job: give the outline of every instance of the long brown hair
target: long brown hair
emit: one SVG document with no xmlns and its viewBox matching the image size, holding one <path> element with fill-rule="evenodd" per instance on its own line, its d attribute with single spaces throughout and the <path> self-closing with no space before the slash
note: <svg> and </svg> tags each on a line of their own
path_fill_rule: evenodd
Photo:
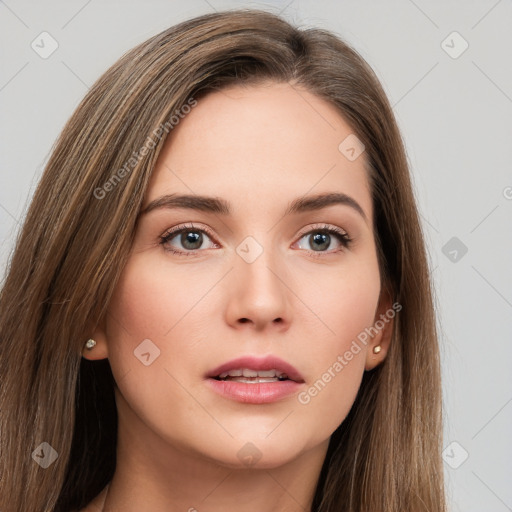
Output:
<svg viewBox="0 0 512 512">
<path fill-rule="evenodd" d="M 234 83 L 285 82 L 310 91 L 334 105 L 366 147 L 364 155 L 373 198 L 375 234 L 381 273 L 403 310 L 395 317 L 391 345 L 384 364 L 364 374 L 358 396 L 348 416 L 331 437 L 329 448 L 317 485 L 312 510 L 320 512 L 352 512 L 445 511 L 445 502 L 441 450 L 442 420 L 439 352 L 427 256 L 403 144 L 391 107 L 374 72 L 358 53 L 336 36 L 322 29 L 299 29 L 266 11 L 242 9 L 199 16 L 167 29 L 129 51 L 98 79 L 67 123 L 55 145 L 20 231 L 0 296 L 0 471 L 0 510 L 7 512 L 66 512 L 86 506 L 113 477 L 117 426 L 113 379 L 108 360 L 91 362 L 81 357 L 82 346 L 105 311 L 128 256 L 145 191 L 160 150 L 171 130 L 160 129 L 192 99 Z M 33 452 L 45 441 L 57 454 L 57 460 L 46 469 L 35 463 Z M 151 151 L 137 153 L 151 137 L 154 143 Z"/>
</svg>

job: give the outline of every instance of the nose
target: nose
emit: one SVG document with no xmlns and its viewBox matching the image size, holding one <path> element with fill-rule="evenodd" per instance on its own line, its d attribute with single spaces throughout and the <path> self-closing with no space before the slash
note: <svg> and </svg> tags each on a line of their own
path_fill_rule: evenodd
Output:
<svg viewBox="0 0 512 512">
<path fill-rule="evenodd" d="M 291 290 L 286 284 L 290 281 L 285 270 L 272 258 L 269 250 L 265 250 L 255 261 L 249 263 L 237 255 L 233 270 L 230 274 L 230 281 L 227 285 L 227 294 L 226 321 L 234 328 L 251 328 L 258 331 L 271 330 L 284 331 L 288 329 L 291 321 Z"/>
</svg>

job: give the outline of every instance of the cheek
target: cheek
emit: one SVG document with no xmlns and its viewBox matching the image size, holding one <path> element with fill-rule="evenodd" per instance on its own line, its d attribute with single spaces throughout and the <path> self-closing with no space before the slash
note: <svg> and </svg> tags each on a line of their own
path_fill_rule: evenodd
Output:
<svg viewBox="0 0 512 512">
<path fill-rule="evenodd" d="M 205 291 L 212 285 L 205 276 L 192 277 L 185 272 L 171 272 L 167 266 L 143 257 L 132 256 L 122 273 L 109 306 L 107 322 L 108 359 L 118 388 L 123 398 L 136 413 L 156 431 L 164 425 L 170 425 L 182 415 L 186 418 L 194 408 L 194 404 L 182 386 L 183 378 L 177 370 L 193 367 L 204 345 L 195 328 L 198 306 Z M 184 343 L 175 342 L 180 339 L 188 341 Z M 194 410 L 195 418 L 199 411 Z"/>
<path fill-rule="evenodd" d="M 309 369 L 306 389 L 297 398 L 299 403 L 309 411 L 308 417 L 313 418 L 321 413 L 322 425 L 332 431 L 342 422 L 350 410 L 356 397 L 364 371 L 368 343 L 371 339 L 365 330 L 373 325 L 380 292 L 380 276 L 377 262 L 373 259 L 350 266 L 350 272 L 343 270 L 337 275 L 328 279 L 320 279 L 316 282 L 322 285 L 307 294 L 308 306 L 316 313 L 321 322 L 315 321 L 318 333 L 314 342 L 314 350 L 308 349 L 308 363 Z"/>
<path fill-rule="evenodd" d="M 135 257 L 125 268 L 117 285 L 109 310 L 113 318 L 118 321 L 119 326 L 129 333 L 132 338 L 145 338 L 160 335 L 172 327 L 173 320 L 183 307 L 183 299 L 177 291 L 179 284 L 179 279 L 175 274 L 169 275 L 164 279 L 161 270 L 152 266 L 142 264 L 142 258 Z"/>
<path fill-rule="evenodd" d="M 109 311 L 113 320 L 109 337 L 115 345 L 118 338 L 129 338 L 140 342 L 147 338 L 156 340 L 165 345 L 182 329 L 191 324 L 190 319 L 201 306 L 201 302 L 205 294 L 218 280 L 207 272 L 197 273 L 186 269 L 176 270 L 163 258 L 146 257 L 143 253 L 131 257 L 121 276 L 110 304 Z"/>
<path fill-rule="evenodd" d="M 189 267 L 177 270 L 164 258 L 141 253 L 133 254 L 125 267 L 119 280 L 109 306 L 107 318 L 107 337 L 110 362 L 114 376 L 123 377 L 129 370 L 131 380 L 141 378 L 146 382 L 151 381 L 152 395 L 158 384 L 154 375 L 155 368 L 167 369 L 174 374 L 183 368 L 196 366 L 198 360 L 204 357 L 205 333 L 210 333 L 212 320 L 212 297 L 215 292 L 214 288 L 226 270 L 207 268 L 200 272 L 194 272 Z M 138 357 L 149 352 L 149 357 Z M 170 375 L 165 373 L 168 382 Z M 149 362 L 147 367 L 144 363 Z"/>
<path fill-rule="evenodd" d="M 188 299 L 178 292 L 181 284 L 179 275 L 167 273 L 166 276 L 158 266 L 145 264 L 142 257 L 132 256 L 122 273 L 109 306 L 107 324 L 108 356 L 112 371 L 120 388 L 130 386 L 129 382 L 137 382 L 137 389 L 130 390 L 130 394 L 152 396 L 152 389 L 166 390 L 169 386 L 169 376 L 164 369 L 168 351 L 165 340 L 173 335 L 173 330 L 189 309 Z M 128 379 L 123 378 L 129 374 Z"/>
<path fill-rule="evenodd" d="M 328 356 L 332 358 L 334 354 L 343 353 L 350 348 L 351 343 L 360 333 L 373 324 L 380 294 L 380 274 L 376 258 L 370 255 L 364 258 L 352 257 L 350 261 L 336 269 L 330 268 L 317 272 L 312 278 L 310 273 L 302 272 L 296 274 L 306 276 L 297 282 L 298 294 L 314 314 L 307 315 L 317 327 L 317 338 L 320 344 L 315 344 L 316 353 L 324 365 Z"/>
</svg>

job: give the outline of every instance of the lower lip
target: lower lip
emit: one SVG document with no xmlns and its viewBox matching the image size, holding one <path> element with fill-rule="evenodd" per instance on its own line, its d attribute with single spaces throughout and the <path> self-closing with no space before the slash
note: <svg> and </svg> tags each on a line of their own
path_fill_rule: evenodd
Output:
<svg viewBox="0 0 512 512">
<path fill-rule="evenodd" d="M 299 383 L 291 380 L 261 383 L 247 383 L 232 381 L 222 381 L 211 378 L 207 378 L 207 383 L 215 392 L 225 397 L 239 402 L 251 404 L 261 404 L 275 402 L 295 393 L 301 388 L 303 383 Z"/>
</svg>

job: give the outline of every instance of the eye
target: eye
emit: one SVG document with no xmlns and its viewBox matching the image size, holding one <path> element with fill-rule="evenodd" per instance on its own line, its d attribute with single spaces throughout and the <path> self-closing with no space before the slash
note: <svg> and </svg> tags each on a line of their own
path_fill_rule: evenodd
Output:
<svg viewBox="0 0 512 512">
<path fill-rule="evenodd" d="M 179 226 L 168 230 L 165 234 L 160 237 L 160 243 L 166 251 L 182 256 L 187 256 L 192 255 L 201 248 L 206 238 L 209 241 L 211 236 L 208 229 L 202 228 L 203 229 L 196 228 L 191 224 L 184 226 Z M 212 242 L 212 247 L 218 247 L 218 245 Z M 181 247 L 176 248 L 176 241 Z M 173 244 L 174 238 L 176 240 Z"/>
<path fill-rule="evenodd" d="M 332 251 L 328 251 L 329 253 L 338 252 L 349 247 L 352 241 L 346 232 L 334 226 L 325 225 L 323 226 L 309 231 L 303 235 L 299 241 L 300 248 L 304 248 L 300 245 L 302 240 L 305 239 L 306 243 L 310 245 L 311 249 L 305 248 L 307 249 L 316 253 L 316 256 L 320 256 L 322 252 L 326 252 L 333 241 L 337 241 L 342 247 Z"/>
</svg>

